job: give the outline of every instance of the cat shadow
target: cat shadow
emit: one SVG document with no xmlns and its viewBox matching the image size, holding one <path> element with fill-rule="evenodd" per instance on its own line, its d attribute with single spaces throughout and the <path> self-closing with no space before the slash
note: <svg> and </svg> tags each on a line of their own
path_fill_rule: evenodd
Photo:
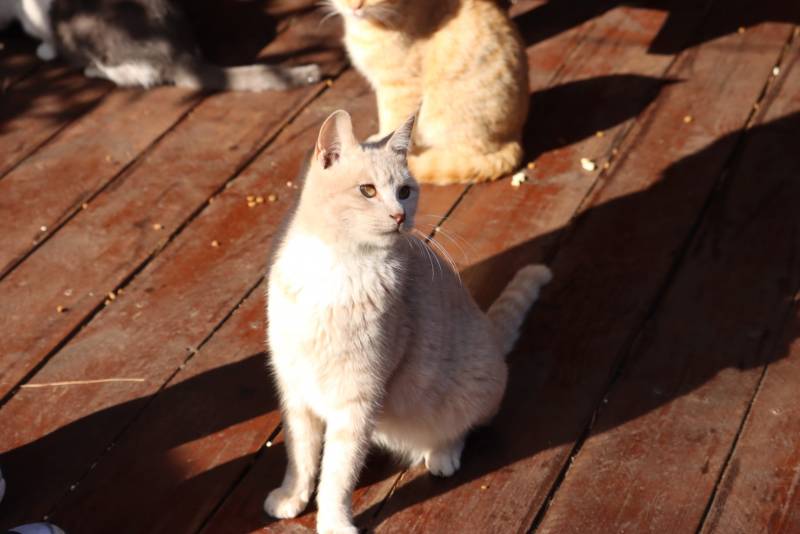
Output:
<svg viewBox="0 0 800 534">
<path fill-rule="evenodd" d="M 493 422 L 469 436 L 459 472 L 447 479 L 432 477 L 416 466 L 386 503 L 377 503 L 359 514 L 356 524 L 372 528 L 405 509 L 447 493 L 488 474 L 508 470 L 546 450 L 574 443 L 587 433 L 602 434 L 634 420 L 697 390 L 725 369 L 757 369 L 788 356 L 790 344 L 800 333 L 800 322 L 795 317 L 787 334 L 781 332 L 800 282 L 792 265 L 800 230 L 797 219 L 786 213 L 786 230 L 779 235 L 764 235 L 772 242 L 775 262 L 763 262 L 755 274 L 747 254 L 738 254 L 732 244 L 766 205 L 753 206 L 750 214 L 735 212 L 724 203 L 735 183 L 725 182 L 709 205 L 696 240 L 687 244 L 676 238 L 675 216 L 703 170 L 718 169 L 732 151 L 748 153 L 749 164 L 735 158 L 731 180 L 744 182 L 752 197 L 769 205 L 776 196 L 791 194 L 800 204 L 800 192 L 792 183 L 800 171 L 800 158 L 791 148 L 800 133 L 800 112 L 754 127 L 740 147 L 741 131 L 727 135 L 667 168 L 655 186 L 588 209 L 573 225 L 537 237 L 466 268 L 461 275 L 483 308 L 490 304 L 518 268 L 533 261 L 551 264 L 555 277 L 530 314 L 516 348 L 509 357 L 510 379 L 502 408 Z M 694 266 L 690 274 L 677 278 L 708 295 L 724 295 L 724 313 L 695 312 L 694 296 L 679 293 L 687 306 L 684 318 L 663 319 L 668 327 L 653 321 L 667 314 L 654 306 L 665 283 L 671 277 L 682 246 L 688 245 L 685 257 L 702 260 L 710 275 Z M 728 273 L 741 273 L 748 281 L 765 286 L 761 293 L 734 290 Z M 679 330 L 674 337 L 691 340 L 682 346 L 657 334 L 661 328 Z M 637 382 L 656 382 L 656 386 L 612 387 L 632 374 Z M 660 377 L 685 359 L 683 370 L 662 383 Z M 603 415 L 604 400 L 615 394 L 614 409 Z M 691 355 L 694 346 L 712 349 L 706 354 Z M 554 478 L 535 493 L 545 496 Z M 767 343 L 768 334 L 780 333 Z M 732 334 L 726 345 L 724 333 Z M 607 347 L 617 347 L 609 356 Z M 663 277 L 654 285 L 653 276 Z"/>
<path fill-rule="evenodd" d="M 762 23 L 773 22 L 792 24 L 800 24 L 800 3 L 783 0 L 765 0 L 761 2 L 748 2 L 741 0 L 726 3 L 724 13 L 703 25 L 701 32 L 696 26 L 698 22 L 707 22 L 706 14 L 709 10 L 720 7 L 721 3 L 713 0 L 651 0 L 642 2 L 633 0 L 550 0 L 540 6 L 519 15 L 514 19 L 519 28 L 525 42 L 529 46 L 548 39 L 603 15 L 608 12 L 619 7 L 627 7 L 663 11 L 667 15 L 662 27 L 648 49 L 649 53 L 672 55 L 712 40 Z"/>
</svg>

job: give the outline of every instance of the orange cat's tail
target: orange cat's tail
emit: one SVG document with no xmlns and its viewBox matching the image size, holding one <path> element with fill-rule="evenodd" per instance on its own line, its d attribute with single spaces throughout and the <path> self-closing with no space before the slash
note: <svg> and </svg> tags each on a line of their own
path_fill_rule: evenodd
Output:
<svg viewBox="0 0 800 534">
<path fill-rule="evenodd" d="M 538 297 L 542 287 L 551 281 L 552 275 L 550 269 L 543 265 L 529 265 L 519 270 L 494 303 L 489 307 L 487 314 L 494 327 L 499 342 L 504 355 L 511 351 L 519 335 L 519 330 L 526 316 L 529 309 Z"/>
<path fill-rule="evenodd" d="M 503 144 L 500 149 L 494 152 L 486 154 L 471 147 L 460 145 L 454 145 L 430 148 L 418 154 L 409 157 L 409 167 L 413 175 L 419 182 L 440 185 L 459 183 L 478 182 L 495 180 L 514 171 L 521 161 L 523 153 L 522 147 L 517 141 Z"/>
</svg>

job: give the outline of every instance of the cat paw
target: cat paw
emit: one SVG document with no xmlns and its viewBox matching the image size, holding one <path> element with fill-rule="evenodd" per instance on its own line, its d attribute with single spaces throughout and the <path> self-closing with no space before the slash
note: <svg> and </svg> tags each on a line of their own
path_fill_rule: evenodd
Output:
<svg viewBox="0 0 800 534">
<path fill-rule="evenodd" d="M 425 455 L 425 463 L 426 467 L 433 476 L 448 477 L 454 474 L 460 467 L 461 446 L 453 449 L 433 451 Z"/>
<path fill-rule="evenodd" d="M 302 512 L 308 504 L 308 500 L 292 494 L 281 487 L 272 491 L 268 496 L 264 503 L 264 511 L 272 517 L 280 519 L 294 518 Z"/>
<path fill-rule="evenodd" d="M 353 525 L 345 522 L 329 523 L 324 523 L 321 521 L 317 521 L 317 534 L 358 534 L 358 529 Z"/>
<path fill-rule="evenodd" d="M 44 61 L 49 61 L 55 59 L 57 55 L 56 51 L 53 45 L 46 42 L 42 42 L 36 49 L 36 54 L 38 58 Z"/>
<path fill-rule="evenodd" d="M 305 85 L 319 82 L 322 76 L 319 66 L 314 64 L 306 65 L 289 68 L 289 72 L 295 85 Z"/>
</svg>

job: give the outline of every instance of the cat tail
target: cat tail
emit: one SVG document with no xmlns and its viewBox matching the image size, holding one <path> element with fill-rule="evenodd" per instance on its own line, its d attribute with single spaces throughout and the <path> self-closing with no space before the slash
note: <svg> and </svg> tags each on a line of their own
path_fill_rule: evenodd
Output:
<svg viewBox="0 0 800 534">
<path fill-rule="evenodd" d="M 429 148 L 420 153 L 409 157 L 409 167 L 414 177 L 421 183 L 427 183 L 441 185 L 456 183 L 478 182 L 495 180 L 514 171 L 522 160 L 523 150 L 519 142 L 513 141 L 501 145 L 499 149 L 488 154 L 469 146 L 455 144 L 447 146 Z"/>
<path fill-rule="evenodd" d="M 234 67 L 222 67 L 207 63 L 201 60 L 193 59 L 176 68 L 173 83 L 178 86 L 192 89 L 210 91 L 247 91 L 258 92 L 268 90 L 283 90 L 306 85 L 320 81 L 321 73 L 317 65 L 307 65 L 291 67 L 267 65 L 260 64 Z"/>
<path fill-rule="evenodd" d="M 538 298 L 541 288 L 552 280 L 552 274 L 549 268 L 543 265 L 528 265 L 519 270 L 497 299 L 489 308 L 487 314 L 494 327 L 504 355 L 510 352 L 519 336 L 519 330 L 529 309 Z"/>
</svg>

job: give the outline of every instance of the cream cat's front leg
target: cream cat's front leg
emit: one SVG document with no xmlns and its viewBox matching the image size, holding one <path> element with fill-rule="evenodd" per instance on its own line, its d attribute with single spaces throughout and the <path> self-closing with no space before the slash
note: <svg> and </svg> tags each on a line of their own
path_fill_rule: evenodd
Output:
<svg viewBox="0 0 800 534">
<path fill-rule="evenodd" d="M 270 516 L 278 518 L 290 518 L 295 517 L 306 508 L 312 494 L 318 469 L 324 426 L 322 421 L 305 406 L 284 407 L 283 419 L 288 465 L 282 485 L 270 493 L 264 504 L 264 509 Z"/>
<path fill-rule="evenodd" d="M 321 534 L 357 534 L 358 531 L 352 523 L 352 495 L 360 472 L 363 466 L 369 442 L 369 436 L 372 430 L 372 408 L 364 403 L 355 403 L 334 413 L 327 421 L 322 467 L 317 499 L 319 510 L 317 520 L 317 531 Z"/>
</svg>

